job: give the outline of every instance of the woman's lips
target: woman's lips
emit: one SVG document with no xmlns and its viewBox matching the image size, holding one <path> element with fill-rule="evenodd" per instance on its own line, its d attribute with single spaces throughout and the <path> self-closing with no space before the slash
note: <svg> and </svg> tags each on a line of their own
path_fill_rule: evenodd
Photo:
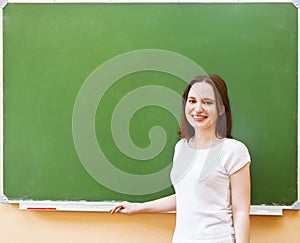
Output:
<svg viewBox="0 0 300 243">
<path fill-rule="evenodd" d="M 200 114 L 202 115 L 198 114 L 192 114 L 193 119 L 198 122 L 201 122 L 208 118 L 208 116 L 204 115 Z"/>
</svg>

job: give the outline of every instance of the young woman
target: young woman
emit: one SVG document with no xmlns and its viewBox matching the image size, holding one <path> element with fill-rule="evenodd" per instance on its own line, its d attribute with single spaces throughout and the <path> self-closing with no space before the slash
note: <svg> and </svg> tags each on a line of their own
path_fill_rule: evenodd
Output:
<svg viewBox="0 0 300 243">
<path fill-rule="evenodd" d="M 250 174 L 249 170 L 250 158 L 247 148 L 244 144 L 232 138 L 231 133 L 232 120 L 226 84 L 218 75 L 205 75 L 197 77 L 190 82 L 183 94 L 183 115 L 179 133 L 181 140 L 176 144 L 175 148 L 171 178 L 175 191 L 174 195 L 148 202 L 140 203 L 121 202 L 112 209 L 111 213 L 119 212 L 129 214 L 144 212 L 160 212 L 176 210 L 176 226 L 173 238 L 173 243 L 194 243 L 198 242 L 225 243 L 249 243 L 249 220 L 250 198 Z"/>
</svg>

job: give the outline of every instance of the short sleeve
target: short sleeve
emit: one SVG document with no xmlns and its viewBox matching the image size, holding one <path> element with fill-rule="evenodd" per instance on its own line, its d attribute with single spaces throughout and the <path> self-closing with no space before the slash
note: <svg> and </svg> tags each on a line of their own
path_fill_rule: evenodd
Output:
<svg viewBox="0 0 300 243">
<path fill-rule="evenodd" d="M 182 139 L 178 141 L 175 146 L 173 158 L 173 161 L 175 161 L 175 159 L 176 159 L 178 155 L 183 142 L 183 139 Z"/>
<path fill-rule="evenodd" d="M 225 168 L 228 174 L 231 175 L 236 172 L 242 168 L 248 163 L 251 161 L 250 155 L 248 150 L 246 146 L 243 143 L 236 140 L 231 140 L 227 145 L 225 154 L 228 156 L 225 156 Z"/>
</svg>

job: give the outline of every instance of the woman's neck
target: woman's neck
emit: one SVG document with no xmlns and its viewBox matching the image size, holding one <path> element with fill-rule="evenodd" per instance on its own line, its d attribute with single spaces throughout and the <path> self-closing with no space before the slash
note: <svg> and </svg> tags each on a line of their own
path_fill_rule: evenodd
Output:
<svg viewBox="0 0 300 243">
<path fill-rule="evenodd" d="M 214 132 L 208 131 L 201 131 L 195 130 L 195 134 L 189 141 L 190 146 L 195 149 L 206 149 L 211 147 L 215 145 L 220 142 L 220 139 L 216 136 Z"/>
</svg>

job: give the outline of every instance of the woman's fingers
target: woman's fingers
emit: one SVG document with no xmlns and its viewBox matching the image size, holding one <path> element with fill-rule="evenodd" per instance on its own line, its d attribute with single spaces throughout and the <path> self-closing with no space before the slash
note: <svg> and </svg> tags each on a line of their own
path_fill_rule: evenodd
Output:
<svg viewBox="0 0 300 243">
<path fill-rule="evenodd" d="M 111 214 L 118 213 L 123 213 L 121 212 L 125 209 L 125 205 L 122 203 L 120 204 L 119 204 L 113 207 L 110 211 Z M 126 211 L 122 212 L 125 213 L 125 212 Z"/>
</svg>

